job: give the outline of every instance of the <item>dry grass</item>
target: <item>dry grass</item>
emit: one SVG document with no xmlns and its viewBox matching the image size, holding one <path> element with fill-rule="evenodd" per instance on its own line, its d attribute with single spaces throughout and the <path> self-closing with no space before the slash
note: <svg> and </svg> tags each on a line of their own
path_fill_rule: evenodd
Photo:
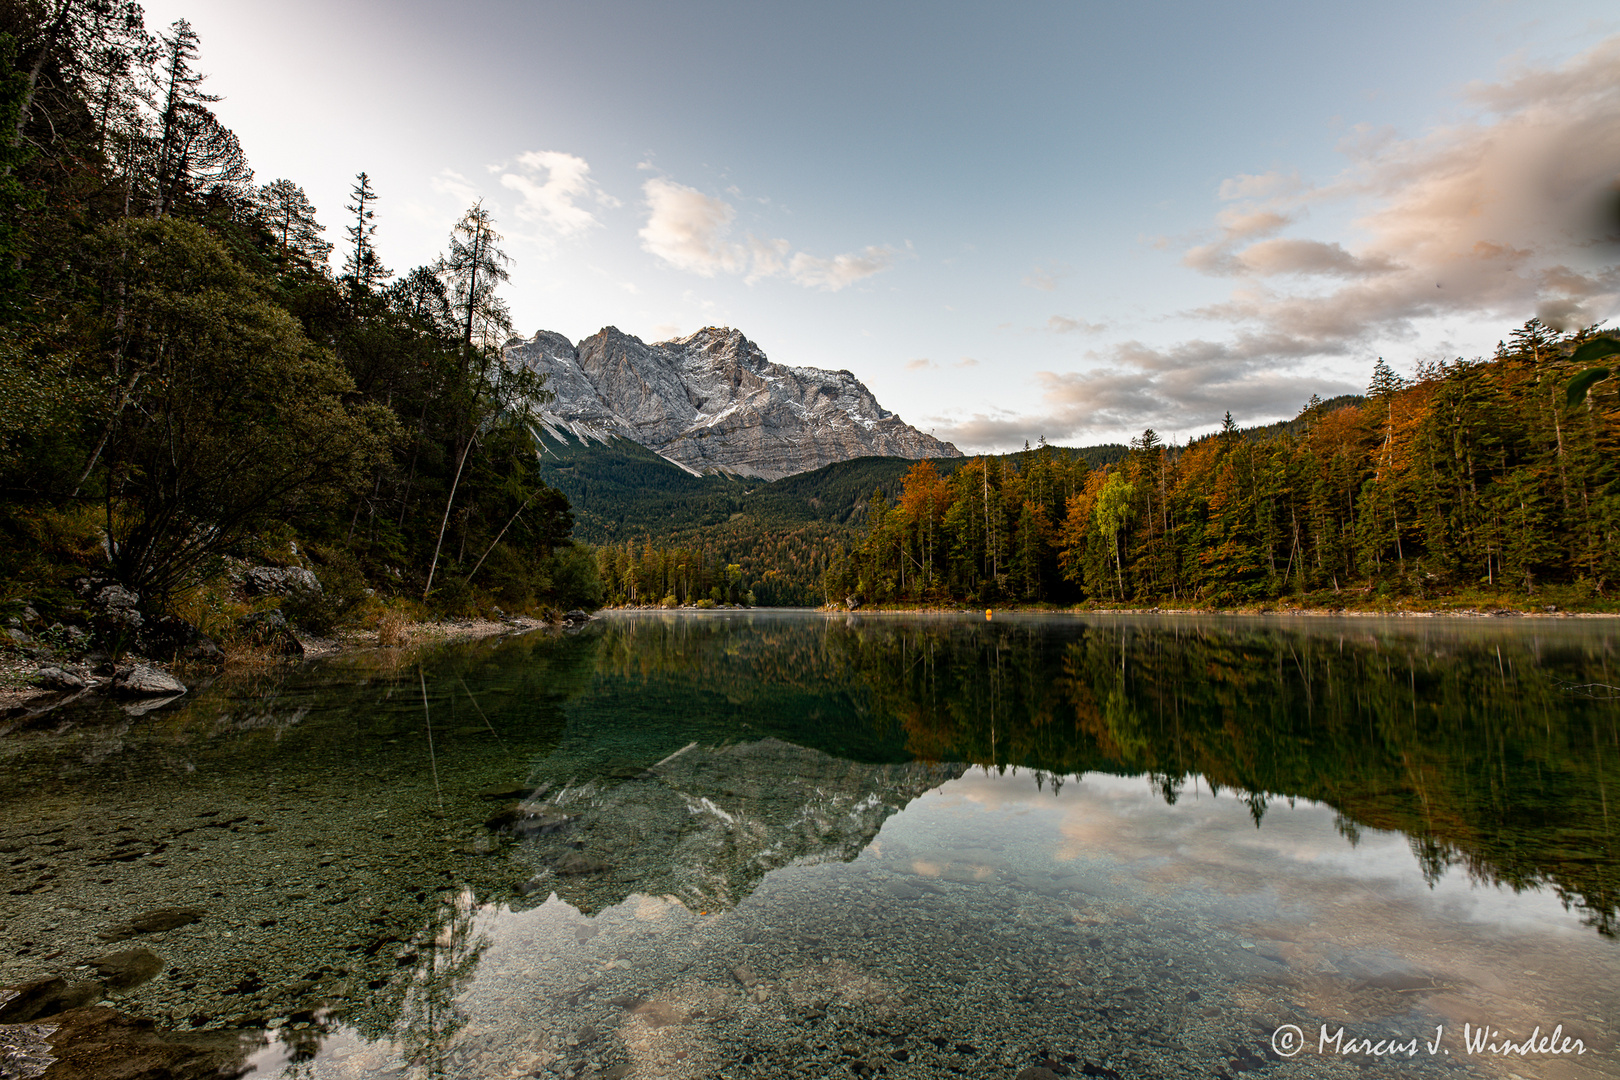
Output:
<svg viewBox="0 0 1620 1080">
<path fill-rule="evenodd" d="M 377 618 L 376 629 L 378 646 L 385 648 L 397 648 L 408 644 L 410 639 L 409 628 L 413 624 L 407 613 L 397 608 L 391 607 L 383 610 Z"/>
</svg>

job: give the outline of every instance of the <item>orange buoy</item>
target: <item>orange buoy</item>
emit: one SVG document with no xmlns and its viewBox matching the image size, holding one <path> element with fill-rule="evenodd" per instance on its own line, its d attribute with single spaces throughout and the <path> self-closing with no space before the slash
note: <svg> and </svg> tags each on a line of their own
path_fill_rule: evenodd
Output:
<svg viewBox="0 0 1620 1080">
<path fill-rule="evenodd" d="M 988 621 L 992 619 L 992 609 L 986 609 L 986 612 L 985 612 L 987 620 Z"/>
</svg>

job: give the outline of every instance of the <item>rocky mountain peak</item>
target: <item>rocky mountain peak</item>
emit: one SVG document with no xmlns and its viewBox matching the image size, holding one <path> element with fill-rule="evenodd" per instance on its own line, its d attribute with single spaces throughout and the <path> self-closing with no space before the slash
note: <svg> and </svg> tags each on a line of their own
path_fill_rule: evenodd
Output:
<svg viewBox="0 0 1620 1080">
<path fill-rule="evenodd" d="M 548 376 L 547 388 L 556 396 L 543 413 L 546 434 L 556 439 L 625 437 L 643 445 L 693 473 L 724 472 L 774 479 L 856 457 L 877 455 L 915 458 L 962 456 L 955 447 L 916 430 L 882 407 L 851 371 L 775 365 L 757 345 L 733 328 L 707 327 L 687 336 L 650 345 L 610 325 L 575 345 L 562 335 L 546 330 L 507 348 L 507 358 Z"/>
</svg>

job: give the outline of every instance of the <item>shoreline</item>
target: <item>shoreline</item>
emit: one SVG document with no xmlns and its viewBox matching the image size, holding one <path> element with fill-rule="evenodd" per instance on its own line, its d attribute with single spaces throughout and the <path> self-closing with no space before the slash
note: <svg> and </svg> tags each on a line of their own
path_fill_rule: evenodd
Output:
<svg viewBox="0 0 1620 1080">
<path fill-rule="evenodd" d="M 503 619 L 432 620 L 406 623 L 394 629 L 404 640 L 383 644 L 379 630 L 348 630 L 325 638 L 293 632 L 303 649 L 301 657 L 281 657 L 247 654 L 228 659 L 217 671 L 257 667 L 272 664 L 293 664 L 371 650 L 394 649 L 485 638 L 574 625 L 568 621 L 550 622 L 526 616 L 513 616 Z M 0 658 L 0 715 L 57 697 L 64 703 L 86 693 L 104 693 L 113 680 L 110 674 L 87 674 L 85 687 L 73 692 L 34 686 L 30 682 L 40 671 L 55 667 L 85 668 L 84 659 L 42 659 L 26 656 L 8 655 Z M 186 662 L 165 662 L 131 654 L 122 658 L 117 667 L 141 666 L 183 681 L 197 666 Z M 158 700 L 156 696 L 127 698 L 131 702 Z"/>
<path fill-rule="evenodd" d="M 1008 605 L 985 609 L 920 605 L 910 606 L 861 606 L 852 609 L 841 605 L 830 605 L 811 609 L 829 614 L 950 614 L 975 615 L 986 610 L 998 614 L 1031 614 L 1089 616 L 1164 615 L 1187 616 L 1342 618 L 1433 618 L 1484 619 L 1507 618 L 1540 619 L 1620 619 L 1620 612 L 1590 611 L 1525 611 L 1507 608 L 1467 609 L 1405 609 L 1387 610 L 1312 608 L 1277 608 L 1265 606 L 1226 608 L 1179 608 L 1163 607 L 1141 608 L 1099 608 Z"/>
</svg>

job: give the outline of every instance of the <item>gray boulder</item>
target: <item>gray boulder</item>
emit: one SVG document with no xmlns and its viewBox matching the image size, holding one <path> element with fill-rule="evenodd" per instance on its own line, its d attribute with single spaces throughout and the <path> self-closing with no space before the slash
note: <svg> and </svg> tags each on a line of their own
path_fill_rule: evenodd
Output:
<svg viewBox="0 0 1620 1080">
<path fill-rule="evenodd" d="M 61 977 L 46 977 L 24 984 L 0 989 L 0 1024 L 19 1024 L 41 1019 L 69 1010 L 92 1004 L 103 996 L 104 988 L 101 983 L 92 981 L 69 982 Z"/>
<path fill-rule="evenodd" d="M 31 681 L 33 685 L 42 689 L 65 692 L 81 690 L 89 685 L 89 679 L 82 674 L 69 669 L 57 666 L 48 666 L 37 670 Z"/>
<path fill-rule="evenodd" d="M 158 955 L 142 946 L 93 958 L 90 963 L 107 989 L 117 991 L 126 990 L 145 983 L 163 971 L 166 962 Z"/>
<path fill-rule="evenodd" d="M 251 595 L 292 595 L 300 593 L 320 593 L 323 587 L 314 573 L 306 569 L 297 567 L 255 567 L 246 571 L 243 577 L 243 588 Z"/>
<path fill-rule="evenodd" d="M 98 586 L 90 602 L 91 618 L 97 630 L 106 639 L 126 637 L 139 631 L 146 621 L 139 607 L 141 599 L 138 593 L 116 584 Z"/>
<path fill-rule="evenodd" d="M 187 687 L 168 673 L 147 665 L 135 664 L 118 669 L 111 684 L 111 692 L 118 696 L 129 697 L 166 697 L 186 693 Z"/>
</svg>

